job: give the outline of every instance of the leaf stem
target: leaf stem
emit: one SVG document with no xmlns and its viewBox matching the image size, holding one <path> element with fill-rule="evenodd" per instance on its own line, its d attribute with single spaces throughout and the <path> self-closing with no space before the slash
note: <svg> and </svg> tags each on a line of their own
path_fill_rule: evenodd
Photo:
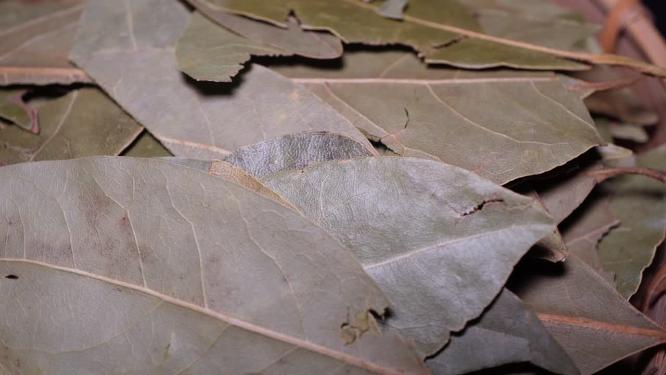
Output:
<svg viewBox="0 0 666 375">
<path fill-rule="evenodd" d="M 589 175 L 595 178 L 597 182 L 601 182 L 607 179 L 620 175 L 630 174 L 639 175 L 645 176 L 661 182 L 666 184 L 666 171 L 662 171 L 654 169 L 649 168 L 635 167 L 619 167 L 617 168 L 608 168 L 589 172 Z"/>
</svg>

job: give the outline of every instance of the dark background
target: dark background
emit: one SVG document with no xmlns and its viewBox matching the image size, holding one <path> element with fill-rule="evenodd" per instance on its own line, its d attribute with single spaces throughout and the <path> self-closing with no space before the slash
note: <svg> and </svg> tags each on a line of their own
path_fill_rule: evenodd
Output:
<svg viewBox="0 0 666 375">
<path fill-rule="evenodd" d="M 662 35 L 666 35 L 666 0 L 644 0 L 643 3 L 651 10 L 653 15 L 654 15 L 654 19 L 655 23 L 660 30 Z"/>
</svg>

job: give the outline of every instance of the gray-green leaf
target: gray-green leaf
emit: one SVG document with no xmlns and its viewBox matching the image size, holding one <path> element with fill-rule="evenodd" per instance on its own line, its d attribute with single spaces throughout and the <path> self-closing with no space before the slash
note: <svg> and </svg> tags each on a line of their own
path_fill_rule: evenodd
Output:
<svg viewBox="0 0 666 375">
<path fill-rule="evenodd" d="M 141 133 L 142 127 L 103 93 L 95 88 L 83 88 L 56 99 L 47 101 L 39 106 L 40 134 L 33 134 L 13 126 L 0 129 L 0 164 L 9 164 L 27 161 L 67 159 L 97 155 L 118 155 Z"/>
<path fill-rule="evenodd" d="M 549 269 L 540 271 L 537 264 L 525 264 L 518 272 L 524 277 L 513 282 L 512 289 L 537 316 L 574 361 L 583 374 L 591 374 L 629 355 L 666 341 L 666 332 L 633 307 L 608 284 L 606 280 L 572 253 L 565 262 L 556 264 L 547 264 Z"/>
<path fill-rule="evenodd" d="M 534 243 L 554 229 L 552 221 L 533 199 L 518 195 L 462 169 L 429 160 L 395 157 L 381 157 L 319 163 L 300 170 L 290 170 L 272 175 L 265 183 L 352 250 L 363 266 L 392 301 L 395 314 L 389 324 L 417 342 L 420 353 L 424 356 L 437 352 L 448 340 L 449 332 L 461 330 L 468 321 L 478 316 L 500 291 L 515 264 Z"/>
<path fill-rule="evenodd" d="M 611 195 L 611 210 L 620 222 L 619 226 L 604 237 L 599 245 L 599 254 L 603 268 L 607 271 L 612 272 L 616 275 L 615 282 L 619 292 L 627 298 L 631 297 L 639 287 L 642 277 L 643 270 L 651 264 L 657 247 L 663 242 L 666 235 L 666 188 L 663 183 L 647 179 L 641 176 L 622 176 L 608 182 Z M 636 166 L 666 170 L 666 146 L 661 146 L 636 157 Z"/>
<path fill-rule="evenodd" d="M 287 135 L 268 141 L 240 148 L 223 160 L 243 169 L 260 180 L 266 180 L 270 175 L 283 170 L 299 169 L 318 162 L 333 160 L 341 160 L 371 156 L 370 152 L 364 146 L 349 138 L 336 134 L 321 132 L 307 132 Z"/>
<path fill-rule="evenodd" d="M 54 83 L 67 84 L 75 82 L 88 82 L 91 80 L 84 73 L 72 66 L 67 57 L 72 44 L 83 6 L 83 1 L 76 0 L 44 1 L 4 0 L 0 3 L 0 84 L 50 84 Z"/>
<path fill-rule="evenodd" d="M 575 365 L 557 342 L 553 339 L 534 313 L 525 308 L 520 300 L 505 288 L 478 320 L 467 326 L 464 331 L 451 337 L 451 341 L 442 352 L 426 362 L 435 374 L 462 374 L 514 363 L 528 362 L 554 373 L 561 374 L 579 374 Z"/>
<path fill-rule="evenodd" d="M 348 0 L 332 2 L 327 0 L 292 0 L 272 1 L 269 6 L 264 2 L 237 0 L 197 0 L 195 4 L 200 2 L 228 10 L 232 12 L 283 25 L 292 12 L 308 28 L 320 30 L 329 30 L 348 43 L 362 43 L 374 45 L 400 44 L 412 47 L 429 62 L 444 63 L 467 68 L 482 68 L 506 66 L 533 69 L 582 69 L 583 65 L 532 49 L 527 49 L 506 43 L 499 43 L 460 34 L 466 30 L 478 32 L 479 26 L 471 10 L 454 0 L 447 0 L 435 2 L 424 0 L 411 0 L 406 10 L 402 21 L 388 19 L 376 13 L 382 11 L 374 5 L 355 0 Z"/>
<path fill-rule="evenodd" d="M 348 121 L 306 89 L 257 64 L 244 75 L 237 85 L 218 85 L 199 87 L 187 81 L 177 69 L 174 51 L 177 40 L 185 30 L 189 16 L 187 9 L 177 1 L 145 0 L 128 0 L 128 7 L 121 7 L 103 0 L 90 0 L 82 18 L 80 31 L 72 54 L 73 60 L 82 67 L 122 106 L 176 156 L 205 159 L 221 159 L 239 147 L 274 138 L 282 135 L 309 130 L 324 130 L 345 135 L 366 145 L 372 152 L 372 146 Z"/>
<path fill-rule="evenodd" d="M 369 138 L 381 142 L 397 154 L 440 160 L 475 172 L 496 182 L 503 184 L 520 177 L 541 173 L 563 164 L 602 142 L 583 103 L 576 94 L 565 89 L 556 77 L 515 75 L 505 72 L 459 77 L 461 73 L 455 70 L 427 69 L 415 63 L 409 55 L 385 54 L 387 60 L 397 63 L 381 70 L 369 65 L 362 54 L 345 54 L 344 70 L 330 72 L 323 69 L 297 67 L 293 69 L 285 68 L 278 70 L 297 82 L 306 83 L 309 88 L 346 117 Z"/>
<path fill-rule="evenodd" d="M 292 210 L 222 178 L 161 160 L 108 157 L 22 164 L 0 168 L 0 231 L 5 239 L 0 244 L 0 298 L 17 302 L 1 304 L 0 334 L 3 366 L 21 362 L 23 372 L 78 373 L 87 369 L 96 373 L 123 372 L 149 374 L 179 373 L 188 369 L 195 373 L 240 373 L 269 372 L 307 374 L 332 370 L 353 373 L 424 373 L 424 368 L 411 347 L 394 334 L 385 331 L 373 320 L 372 311 L 382 314 L 389 303 L 351 254 L 326 232 Z"/>
</svg>

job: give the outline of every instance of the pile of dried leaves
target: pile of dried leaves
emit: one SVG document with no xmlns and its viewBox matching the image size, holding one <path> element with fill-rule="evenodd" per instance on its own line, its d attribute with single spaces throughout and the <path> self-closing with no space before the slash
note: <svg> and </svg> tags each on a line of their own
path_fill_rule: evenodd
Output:
<svg viewBox="0 0 666 375">
<path fill-rule="evenodd" d="M 665 234 L 666 216 L 665 184 L 666 145 L 635 155 L 631 148 L 647 141 L 656 116 L 633 95 L 627 73 L 666 76 L 665 69 L 620 56 L 596 54 L 595 26 L 545 0 L 290 0 L 2 0 L 0 6 L 0 299 L 0 374 L 422 374 L 458 374 L 499 367 L 505 373 L 593 373 L 625 357 L 666 341 L 666 332 L 629 303 Z"/>
</svg>

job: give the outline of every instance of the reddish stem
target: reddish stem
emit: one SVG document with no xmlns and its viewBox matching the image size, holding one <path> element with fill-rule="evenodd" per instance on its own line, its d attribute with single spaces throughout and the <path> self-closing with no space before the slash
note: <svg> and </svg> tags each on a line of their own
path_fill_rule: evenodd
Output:
<svg viewBox="0 0 666 375">
<path fill-rule="evenodd" d="M 666 183 L 666 171 L 662 171 L 654 169 L 649 168 L 635 167 L 622 167 L 618 168 L 608 168 L 589 172 L 589 175 L 593 176 L 597 181 L 597 182 L 601 182 L 605 180 L 619 175 L 632 174 L 645 176 L 654 179 L 663 183 Z"/>
</svg>

